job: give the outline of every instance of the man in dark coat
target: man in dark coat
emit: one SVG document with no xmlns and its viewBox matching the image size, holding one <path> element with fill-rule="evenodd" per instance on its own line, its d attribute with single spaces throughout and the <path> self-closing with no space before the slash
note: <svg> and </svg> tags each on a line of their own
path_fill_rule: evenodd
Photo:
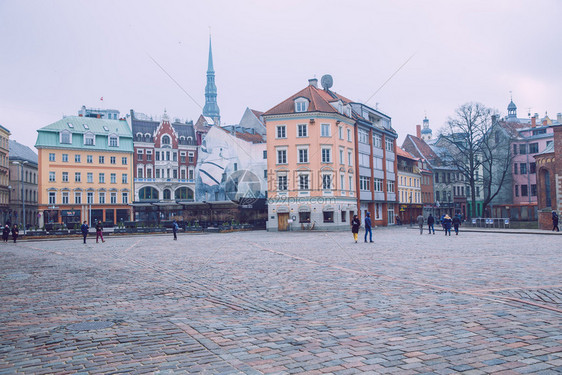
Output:
<svg viewBox="0 0 562 375">
<path fill-rule="evenodd" d="M 89 230 L 89 226 L 87 225 L 87 221 L 84 221 L 82 225 L 81 226 L 81 230 L 83 237 L 83 243 L 86 244 L 86 240 Z"/>
<path fill-rule="evenodd" d="M 552 231 L 556 230 L 558 233 L 559 229 L 558 225 L 559 219 L 558 215 L 555 210 L 553 210 L 552 213 L 552 217 L 553 227 Z"/>
<path fill-rule="evenodd" d="M 371 226 L 372 224 L 369 211 L 366 213 L 365 224 L 365 237 L 364 239 L 366 243 L 367 241 L 367 234 L 369 234 L 369 238 L 371 243 L 373 242 L 372 237 L 372 231 Z"/>
<path fill-rule="evenodd" d="M 457 214 L 452 220 L 452 222 L 456 235 L 458 235 L 459 229 L 459 227 L 461 224 L 460 214 Z"/>
<path fill-rule="evenodd" d="M 355 243 L 357 243 L 358 235 L 359 228 L 361 224 L 359 219 L 357 215 L 354 215 L 352 220 L 351 223 L 352 230 L 354 241 L 355 239 Z"/>
<path fill-rule="evenodd" d="M 435 234 L 434 225 L 435 220 L 431 213 L 429 215 L 427 220 L 428 228 L 428 234 L 431 234 L 433 230 L 433 234 Z"/>
<path fill-rule="evenodd" d="M 14 224 L 12 228 L 12 233 L 13 241 L 15 244 L 19 235 L 19 230 L 17 224 Z"/>
<path fill-rule="evenodd" d="M 445 230 L 445 235 L 451 235 L 451 232 L 452 220 L 450 216 L 446 214 L 444 217 L 442 222 L 444 230 Z"/>
<path fill-rule="evenodd" d="M 7 223 L 3 229 L 2 236 L 3 241 L 7 243 L 8 241 L 9 236 L 10 232 L 10 228 L 8 224 Z"/>
<path fill-rule="evenodd" d="M 177 223 L 175 219 L 173 222 L 172 228 L 174 239 L 175 240 L 177 240 L 177 232 L 179 228 L 178 224 Z"/>
</svg>

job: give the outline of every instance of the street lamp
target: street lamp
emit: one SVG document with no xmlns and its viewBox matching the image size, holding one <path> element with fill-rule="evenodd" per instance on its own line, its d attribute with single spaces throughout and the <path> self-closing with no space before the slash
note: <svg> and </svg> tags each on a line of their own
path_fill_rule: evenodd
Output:
<svg viewBox="0 0 562 375">
<path fill-rule="evenodd" d="M 26 223 L 25 206 L 24 185 L 24 181 L 23 166 L 29 162 L 27 161 L 13 161 L 13 164 L 22 166 L 20 170 L 21 172 L 20 176 L 22 205 L 22 212 L 23 228 L 23 232 L 25 236 L 26 230 Z"/>
</svg>

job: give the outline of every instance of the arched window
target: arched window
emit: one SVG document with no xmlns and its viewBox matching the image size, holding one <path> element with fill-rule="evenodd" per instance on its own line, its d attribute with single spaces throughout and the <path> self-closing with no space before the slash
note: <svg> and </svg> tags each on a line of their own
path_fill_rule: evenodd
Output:
<svg viewBox="0 0 562 375">
<path fill-rule="evenodd" d="M 165 189 L 163 192 L 163 199 L 166 200 L 170 200 L 171 198 L 171 191 L 169 189 Z"/>
<path fill-rule="evenodd" d="M 175 199 L 178 200 L 193 200 L 194 195 L 192 190 L 186 187 L 182 187 L 175 190 Z"/>
<path fill-rule="evenodd" d="M 151 200 L 158 199 L 159 193 L 158 195 L 158 191 L 155 188 L 151 187 L 144 187 L 139 190 L 139 200 Z"/>
<path fill-rule="evenodd" d="M 171 141 L 170 143 L 170 137 L 168 135 L 164 135 L 163 137 L 162 135 L 161 141 L 162 145 L 170 145 Z"/>
</svg>

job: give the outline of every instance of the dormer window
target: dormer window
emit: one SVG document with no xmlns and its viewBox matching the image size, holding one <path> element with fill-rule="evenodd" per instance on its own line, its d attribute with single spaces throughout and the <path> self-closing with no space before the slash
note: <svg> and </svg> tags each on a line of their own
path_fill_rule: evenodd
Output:
<svg viewBox="0 0 562 375">
<path fill-rule="evenodd" d="M 95 135 L 92 133 L 87 133 L 85 134 L 84 135 L 84 145 L 91 146 L 95 145 Z"/>
<path fill-rule="evenodd" d="M 309 102 L 308 99 L 301 97 L 296 99 L 295 98 L 294 104 L 295 102 L 295 112 L 306 112 L 308 109 Z"/>
<path fill-rule="evenodd" d="M 89 130 L 89 126 L 87 124 L 83 124 L 84 129 Z"/>
<path fill-rule="evenodd" d="M 72 142 L 72 136 L 71 132 L 67 131 L 62 131 L 60 134 L 60 143 L 63 144 L 71 144 Z"/>
<path fill-rule="evenodd" d="M 71 123 L 67 123 L 68 127 L 70 128 L 74 128 L 74 125 Z"/>
<path fill-rule="evenodd" d="M 109 146 L 112 147 L 118 147 L 118 136 L 113 134 L 109 136 Z"/>
</svg>

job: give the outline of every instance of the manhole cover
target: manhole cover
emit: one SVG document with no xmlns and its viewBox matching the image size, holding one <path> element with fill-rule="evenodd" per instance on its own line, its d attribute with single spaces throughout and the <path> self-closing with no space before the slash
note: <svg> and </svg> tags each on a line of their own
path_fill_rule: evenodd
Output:
<svg viewBox="0 0 562 375">
<path fill-rule="evenodd" d="M 26 273 L 17 272 L 17 273 L 6 274 L 5 278 L 11 280 L 23 280 L 27 279 L 32 276 L 31 275 Z"/>
<path fill-rule="evenodd" d="M 68 329 L 73 330 L 79 331 L 88 330 L 95 330 L 108 328 L 114 325 L 114 322 L 108 321 L 93 321 L 91 322 L 85 322 L 73 324 L 67 326 Z"/>
</svg>

